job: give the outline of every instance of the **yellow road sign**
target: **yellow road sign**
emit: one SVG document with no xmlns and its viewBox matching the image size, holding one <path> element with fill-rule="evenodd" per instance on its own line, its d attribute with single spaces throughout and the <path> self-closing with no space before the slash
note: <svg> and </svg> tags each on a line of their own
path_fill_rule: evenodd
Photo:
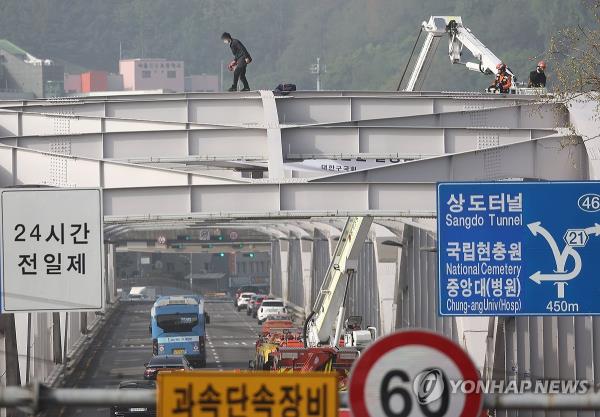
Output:
<svg viewBox="0 0 600 417">
<path fill-rule="evenodd" d="M 192 371 L 188 372 L 162 372 L 158 374 L 158 417 L 277 417 L 281 416 L 300 417 L 335 417 L 338 412 L 338 385 L 337 374 L 317 372 L 285 374 L 270 372 L 219 372 Z"/>
</svg>

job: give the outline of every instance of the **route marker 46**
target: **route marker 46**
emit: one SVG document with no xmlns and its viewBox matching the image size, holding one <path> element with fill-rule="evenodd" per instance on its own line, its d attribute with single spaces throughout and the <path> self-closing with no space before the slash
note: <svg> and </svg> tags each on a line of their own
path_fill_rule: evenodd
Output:
<svg viewBox="0 0 600 417">
<path fill-rule="evenodd" d="M 462 384 L 478 385 L 479 373 L 467 353 L 452 341 L 439 334 L 427 331 L 408 330 L 398 332 L 379 339 L 363 352 L 353 367 L 350 379 L 349 391 L 350 407 L 354 416 L 369 417 L 475 417 L 480 415 L 482 407 L 482 393 L 478 390 L 453 391 L 452 387 Z"/>
</svg>

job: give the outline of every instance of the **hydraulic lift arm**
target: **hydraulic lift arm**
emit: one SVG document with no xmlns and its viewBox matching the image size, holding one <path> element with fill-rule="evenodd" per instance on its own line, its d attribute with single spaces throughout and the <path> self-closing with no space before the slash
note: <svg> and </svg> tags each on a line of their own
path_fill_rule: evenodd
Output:
<svg viewBox="0 0 600 417">
<path fill-rule="evenodd" d="M 429 21 L 422 23 L 422 29 L 428 33 L 406 87 L 404 91 L 416 91 L 421 90 L 439 43 L 442 37 L 448 35 L 449 39 L 448 53 L 451 63 L 465 65 L 467 69 L 480 72 L 489 75 L 497 75 L 496 65 L 502 61 L 489 49 L 467 28 L 463 26 L 461 16 L 432 16 Z M 463 46 L 468 49 L 478 62 L 462 62 L 461 58 Z M 507 68 L 507 72 L 513 76 L 513 81 L 517 81 L 515 75 Z"/>
<path fill-rule="evenodd" d="M 314 347 L 328 343 L 333 346 L 337 346 L 341 333 L 342 324 L 344 319 L 345 307 L 349 282 L 357 271 L 359 256 L 373 220 L 370 216 L 364 217 L 350 217 L 347 221 L 337 245 L 332 259 L 312 310 L 306 321 L 304 328 L 305 334 L 305 347 Z M 334 324 L 337 330 L 333 333 Z"/>
</svg>

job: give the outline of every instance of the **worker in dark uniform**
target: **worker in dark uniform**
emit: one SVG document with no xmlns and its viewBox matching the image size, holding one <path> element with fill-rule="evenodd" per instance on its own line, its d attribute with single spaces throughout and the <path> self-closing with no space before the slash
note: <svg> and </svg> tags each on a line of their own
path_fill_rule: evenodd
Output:
<svg viewBox="0 0 600 417">
<path fill-rule="evenodd" d="M 243 84 L 243 89 L 240 91 L 251 91 L 246 77 L 246 68 L 248 64 L 252 62 L 252 58 L 245 47 L 240 40 L 232 38 L 231 34 L 224 32 L 221 37 L 224 42 L 229 45 L 234 56 L 234 60 L 229 63 L 228 68 L 230 71 L 234 71 L 234 77 L 232 86 L 227 91 L 237 91 L 238 87 L 238 81 L 241 80 Z"/>
<path fill-rule="evenodd" d="M 546 77 L 545 73 L 546 65 L 545 61 L 541 60 L 537 65 L 536 70 L 530 72 L 529 78 L 528 87 L 541 88 L 546 86 Z"/>
<path fill-rule="evenodd" d="M 503 63 L 498 63 L 496 67 L 498 71 L 494 81 L 490 86 L 488 90 L 495 90 L 501 93 L 508 93 L 512 85 L 512 76 L 507 71 L 507 66 Z"/>
</svg>

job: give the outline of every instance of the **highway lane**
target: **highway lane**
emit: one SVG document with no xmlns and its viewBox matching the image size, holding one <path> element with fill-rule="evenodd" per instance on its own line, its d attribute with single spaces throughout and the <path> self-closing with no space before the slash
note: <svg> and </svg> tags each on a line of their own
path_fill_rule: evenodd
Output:
<svg viewBox="0 0 600 417">
<path fill-rule="evenodd" d="M 210 314 L 211 322 L 207 327 L 207 367 L 222 369 L 248 369 L 248 360 L 253 359 L 255 342 L 258 336 L 259 327 L 256 320 L 246 315 L 246 311 L 237 312 L 233 307 L 233 303 L 212 303 L 208 302 L 205 305 Z"/>
<path fill-rule="evenodd" d="M 66 386 L 81 388 L 91 387 L 98 388 L 115 388 L 123 380 L 143 378 L 144 365 L 152 356 L 152 345 L 148 328 L 152 303 L 146 302 L 122 302 L 116 311 L 97 338 L 97 343 L 91 347 L 79 366 L 67 381 Z M 236 312 L 231 302 L 225 303 L 206 302 L 205 307 L 212 319 L 207 328 L 207 368 L 217 370 L 247 369 L 249 360 L 253 358 L 254 346 L 259 328 L 255 320 L 246 315 L 245 311 Z M 97 416 L 107 417 L 109 412 L 108 407 L 83 409 L 73 408 L 61 408 L 45 415 L 54 417 Z"/>
</svg>

